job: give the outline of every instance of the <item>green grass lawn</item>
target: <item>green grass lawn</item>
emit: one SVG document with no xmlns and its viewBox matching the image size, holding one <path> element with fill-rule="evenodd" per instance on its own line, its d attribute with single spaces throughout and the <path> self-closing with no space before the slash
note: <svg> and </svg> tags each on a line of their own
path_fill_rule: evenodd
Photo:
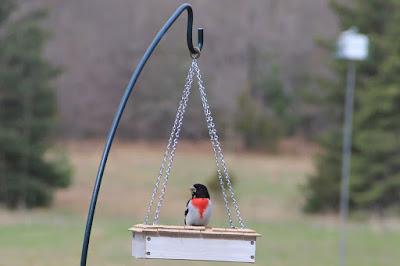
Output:
<svg viewBox="0 0 400 266">
<path fill-rule="evenodd" d="M 83 215 L 55 210 L 32 212 L 27 214 L 15 213 L 15 222 L 0 227 L 0 265 L 77 265 L 80 258 L 85 219 Z M 263 235 L 257 242 L 257 265 L 337 265 L 337 253 L 338 233 L 336 229 L 299 220 L 300 221 L 264 222 L 250 222 L 246 226 L 253 228 Z M 127 229 L 132 223 L 133 218 L 122 216 L 110 216 L 98 215 L 95 220 L 89 252 L 88 265 L 203 265 L 205 262 L 200 262 L 152 260 L 137 260 L 130 256 L 131 241 L 130 234 Z M 392 232 L 373 232 L 368 226 L 358 225 L 352 225 L 349 230 L 348 237 L 348 265 L 397 265 L 400 258 L 398 250 L 400 243 L 400 234 Z M 231 263 L 206 263 L 212 265 L 228 265 Z"/>
<path fill-rule="evenodd" d="M 336 216 L 305 216 L 299 211 L 301 196 L 298 186 L 312 169 L 310 158 L 291 156 L 266 156 L 245 154 L 239 155 L 226 153 L 226 161 L 239 180 L 236 189 L 239 205 L 246 227 L 254 229 L 263 235 L 257 242 L 256 265 L 337 265 L 338 249 L 338 228 Z M 0 266 L 17 265 L 79 265 L 87 212 L 102 147 L 93 143 L 84 145 L 68 144 L 68 150 L 75 168 L 75 182 L 67 191 L 59 191 L 53 208 L 46 210 L 22 211 L 12 212 L 0 209 Z M 164 146 L 150 147 L 117 143 L 113 148 L 102 186 L 92 232 L 87 265 L 233 265 L 228 263 L 151 260 L 138 260 L 131 257 L 131 235 L 127 229 L 133 224 L 142 222 L 161 161 Z M 397 220 L 387 221 L 366 220 L 362 222 L 351 221 L 348 228 L 348 265 L 398 265 L 400 260 L 400 232 Z M 176 162 L 169 183 L 160 223 L 165 224 L 181 224 L 184 206 L 189 196 L 187 187 L 197 180 L 205 182 L 214 172 L 212 154 L 206 150 L 200 152 L 190 149 L 177 150 Z M 215 200 L 215 207 L 213 215 L 212 226 L 228 226 L 223 204 Z"/>
</svg>

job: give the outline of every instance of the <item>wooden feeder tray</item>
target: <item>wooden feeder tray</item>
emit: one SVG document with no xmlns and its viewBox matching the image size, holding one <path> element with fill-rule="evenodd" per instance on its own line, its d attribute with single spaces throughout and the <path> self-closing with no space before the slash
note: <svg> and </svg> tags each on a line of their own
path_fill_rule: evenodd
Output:
<svg viewBox="0 0 400 266">
<path fill-rule="evenodd" d="M 129 229 L 133 233 L 132 244 L 132 256 L 137 258 L 156 259 L 172 259 L 195 260 L 217 261 L 244 262 L 255 263 L 256 238 L 262 236 L 252 229 L 245 229 L 218 227 L 190 226 L 153 225 L 141 224 L 137 224 Z"/>
</svg>

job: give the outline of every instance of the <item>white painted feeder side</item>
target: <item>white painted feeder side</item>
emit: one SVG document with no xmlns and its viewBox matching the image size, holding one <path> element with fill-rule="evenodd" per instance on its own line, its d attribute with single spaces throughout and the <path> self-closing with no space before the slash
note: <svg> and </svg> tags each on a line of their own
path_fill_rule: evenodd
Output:
<svg viewBox="0 0 400 266">
<path fill-rule="evenodd" d="M 244 262 L 255 263 L 256 241 L 256 237 L 262 236 L 250 229 L 211 228 L 188 226 L 139 225 L 137 225 L 129 229 L 133 232 L 132 249 L 132 256 L 137 258 L 156 259 L 171 259 L 194 260 L 217 261 Z"/>
<path fill-rule="evenodd" d="M 141 233 L 137 233 L 133 232 L 132 251 L 132 256 L 139 258 L 145 258 L 146 250 L 146 248 L 145 235 Z"/>
</svg>

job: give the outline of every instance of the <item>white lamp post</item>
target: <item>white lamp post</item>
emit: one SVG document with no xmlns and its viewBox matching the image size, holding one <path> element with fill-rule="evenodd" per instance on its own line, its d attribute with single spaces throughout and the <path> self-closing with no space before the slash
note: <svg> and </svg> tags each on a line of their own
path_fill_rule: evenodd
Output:
<svg viewBox="0 0 400 266">
<path fill-rule="evenodd" d="M 355 74 L 355 60 L 365 60 L 368 55 L 368 40 L 367 36 L 358 33 L 357 28 L 353 27 L 348 30 L 341 33 L 337 43 L 337 57 L 339 58 L 348 60 L 348 67 L 346 91 L 345 108 L 344 134 L 343 141 L 342 167 L 341 176 L 341 186 L 340 209 L 340 231 L 339 254 L 339 266 L 346 266 L 346 228 L 348 216 L 349 194 L 349 181 L 350 167 L 351 145 L 352 123 L 354 96 Z"/>
</svg>

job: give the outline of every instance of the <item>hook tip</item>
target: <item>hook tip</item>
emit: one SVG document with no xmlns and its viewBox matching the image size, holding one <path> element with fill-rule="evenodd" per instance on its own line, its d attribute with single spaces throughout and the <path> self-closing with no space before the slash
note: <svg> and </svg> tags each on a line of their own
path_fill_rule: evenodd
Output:
<svg viewBox="0 0 400 266">
<path fill-rule="evenodd" d="M 202 47 L 203 47 L 203 43 L 204 29 L 202 28 L 198 28 L 198 44 L 197 48 L 201 51 Z"/>
</svg>

